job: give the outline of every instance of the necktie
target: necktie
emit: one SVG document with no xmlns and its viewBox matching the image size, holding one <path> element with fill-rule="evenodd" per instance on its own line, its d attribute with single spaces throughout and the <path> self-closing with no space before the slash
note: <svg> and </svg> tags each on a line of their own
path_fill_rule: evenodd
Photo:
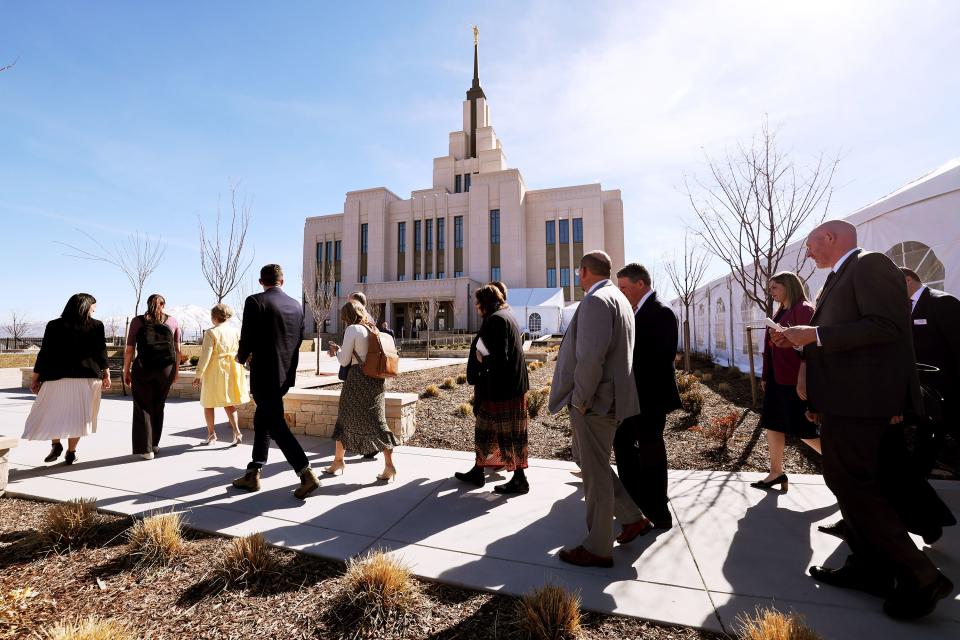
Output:
<svg viewBox="0 0 960 640">
<path fill-rule="evenodd" d="M 817 295 L 816 299 L 815 304 L 819 304 L 819 300 L 823 293 L 828 287 L 836 274 L 832 269 L 826 279 L 823 286 Z"/>
</svg>

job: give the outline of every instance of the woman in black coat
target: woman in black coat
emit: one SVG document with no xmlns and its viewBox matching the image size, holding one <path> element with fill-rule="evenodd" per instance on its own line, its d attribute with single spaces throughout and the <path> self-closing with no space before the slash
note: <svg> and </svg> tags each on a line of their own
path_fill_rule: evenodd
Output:
<svg viewBox="0 0 960 640">
<path fill-rule="evenodd" d="M 508 482 L 495 487 L 495 492 L 503 494 L 528 493 L 529 487 L 524 471 L 528 465 L 528 422 L 527 395 L 529 385 L 520 332 L 500 289 L 489 283 L 475 292 L 476 307 L 484 321 L 471 346 L 467 369 L 468 382 L 474 386 L 475 439 L 476 459 L 474 467 L 466 473 L 457 472 L 455 476 L 462 481 L 479 486 L 485 485 L 484 467 L 506 468 L 514 474 Z"/>
</svg>

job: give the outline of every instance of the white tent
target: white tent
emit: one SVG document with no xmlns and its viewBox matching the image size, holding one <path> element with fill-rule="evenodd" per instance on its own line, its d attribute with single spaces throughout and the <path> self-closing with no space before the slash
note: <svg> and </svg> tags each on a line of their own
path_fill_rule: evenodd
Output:
<svg viewBox="0 0 960 640">
<path fill-rule="evenodd" d="M 561 333 L 564 333 L 572 320 L 579 306 L 579 302 L 574 302 L 564 307 L 562 312 Z"/>
<path fill-rule="evenodd" d="M 931 287 L 944 290 L 954 295 L 960 295 L 960 157 L 844 218 L 857 227 L 859 245 L 867 250 L 886 253 L 896 264 L 912 269 Z M 762 326 L 763 313 L 747 299 L 731 276 L 726 275 L 698 288 L 690 313 L 691 343 L 694 351 L 711 355 L 715 362 L 748 371 L 750 366 L 747 327 Z M 804 238 L 789 245 L 781 263 L 781 269 L 790 269 L 804 253 Z M 755 370 L 759 373 L 761 365 L 762 330 L 751 331 Z M 819 291 L 826 277 L 826 270 L 815 270 L 806 282 L 811 293 Z M 673 300 L 670 305 L 682 320 L 683 310 L 678 300 Z M 803 275 L 813 266 L 806 262 Z"/>
<path fill-rule="evenodd" d="M 558 288 L 530 288 L 528 289 L 509 289 L 508 294 L 508 302 L 518 325 L 522 331 L 534 337 L 557 334 L 561 332 L 562 311 L 564 307 L 563 290 Z"/>
</svg>

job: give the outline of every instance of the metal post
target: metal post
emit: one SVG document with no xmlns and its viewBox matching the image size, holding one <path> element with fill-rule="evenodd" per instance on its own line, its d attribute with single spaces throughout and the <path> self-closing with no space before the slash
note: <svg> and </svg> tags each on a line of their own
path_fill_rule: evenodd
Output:
<svg viewBox="0 0 960 640">
<path fill-rule="evenodd" d="M 754 360 L 754 352 L 752 340 L 752 332 L 758 328 L 747 326 L 746 329 L 747 335 L 748 357 L 749 357 L 750 371 L 751 396 L 752 402 L 751 407 L 756 408 L 758 404 L 758 399 Z"/>
</svg>

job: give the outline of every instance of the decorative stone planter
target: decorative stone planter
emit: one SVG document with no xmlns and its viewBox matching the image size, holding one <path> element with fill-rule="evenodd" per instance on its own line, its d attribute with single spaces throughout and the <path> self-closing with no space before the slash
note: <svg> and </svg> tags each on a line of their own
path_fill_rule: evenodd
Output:
<svg viewBox="0 0 960 640">
<path fill-rule="evenodd" d="M 18 438 L 10 436 L 0 436 L 0 497 L 4 494 L 8 482 L 9 472 L 9 456 L 10 450 L 18 446 L 19 442 Z"/>
</svg>

